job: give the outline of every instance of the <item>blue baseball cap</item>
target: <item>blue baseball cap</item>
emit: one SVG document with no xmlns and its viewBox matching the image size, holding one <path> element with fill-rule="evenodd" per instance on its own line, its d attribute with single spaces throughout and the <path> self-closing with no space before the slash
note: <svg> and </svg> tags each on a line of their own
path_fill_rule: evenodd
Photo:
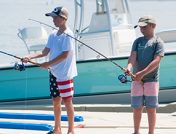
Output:
<svg viewBox="0 0 176 134">
<path fill-rule="evenodd" d="M 54 8 L 54 10 L 52 12 L 44 14 L 47 16 L 49 16 L 53 17 L 60 16 L 64 18 L 65 19 L 69 18 L 68 17 L 68 10 L 64 7 L 58 7 Z"/>
</svg>

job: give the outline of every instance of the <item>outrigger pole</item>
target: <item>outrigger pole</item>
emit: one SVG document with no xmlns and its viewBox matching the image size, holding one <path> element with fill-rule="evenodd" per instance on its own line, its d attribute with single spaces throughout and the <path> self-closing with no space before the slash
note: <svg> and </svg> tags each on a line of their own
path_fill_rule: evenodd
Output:
<svg viewBox="0 0 176 134">
<path fill-rule="evenodd" d="M 118 67 L 124 72 L 126 71 L 126 69 L 122 67 L 112 60 L 104 55 L 93 48 L 89 46 L 83 42 L 72 36 L 66 33 L 63 33 L 75 40 L 87 47 L 100 55 L 112 63 Z M 36 22 L 51 28 L 57 30 L 58 30 L 58 29 L 52 26 L 37 20 L 31 19 L 27 19 L 35 22 Z M 133 77 L 135 76 L 130 72 L 130 76 Z"/>
</svg>

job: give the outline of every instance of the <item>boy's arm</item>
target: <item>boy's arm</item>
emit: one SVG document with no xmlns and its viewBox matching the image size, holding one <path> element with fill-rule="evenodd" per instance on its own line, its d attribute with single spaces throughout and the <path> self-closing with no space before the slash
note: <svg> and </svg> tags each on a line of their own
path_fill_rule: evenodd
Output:
<svg viewBox="0 0 176 134">
<path fill-rule="evenodd" d="M 30 59 L 40 58 L 48 55 L 48 54 L 50 50 L 49 48 L 45 47 L 41 52 L 35 53 L 31 55 L 29 55 Z"/>
<path fill-rule="evenodd" d="M 22 61 L 26 63 L 32 59 L 38 58 L 42 57 L 47 56 L 50 50 L 50 49 L 46 47 L 41 51 L 43 52 L 39 52 L 32 54 L 28 55 L 22 58 Z"/>
<path fill-rule="evenodd" d="M 162 57 L 160 56 L 156 56 L 154 59 L 147 67 L 140 71 L 135 74 L 135 80 L 139 81 L 146 75 L 151 72 L 159 66 L 160 62 Z"/>
<path fill-rule="evenodd" d="M 132 51 L 130 57 L 128 59 L 128 63 L 126 68 L 126 72 L 127 74 L 131 72 L 131 70 L 135 64 L 136 62 L 136 58 L 137 56 L 136 51 Z"/>
<path fill-rule="evenodd" d="M 60 63 L 62 61 L 67 58 L 68 54 L 69 56 L 69 51 L 64 51 L 62 54 L 53 59 L 54 60 L 49 61 L 50 66 L 56 64 Z"/>
<path fill-rule="evenodd" d="M 45 63 L 41 64 L 41 67 L 46 68 L 50 68 L 50 66 L 54 65 L 59 63 L 65 59 L 66 59 L 69 54 L 69 51 L 64 51 L 63 53 L 52 60 L 48 62 L 43 62 Z"/>
</svg>

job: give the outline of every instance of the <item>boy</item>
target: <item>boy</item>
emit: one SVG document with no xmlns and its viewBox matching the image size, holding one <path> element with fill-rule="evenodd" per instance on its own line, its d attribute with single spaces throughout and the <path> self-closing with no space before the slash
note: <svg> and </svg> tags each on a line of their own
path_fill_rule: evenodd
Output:
<svg viewBox="0 0 176 134">
<path fill-rule="evenodd" d="M 144 16 L 139 19 L 138 23 L 139 24 L 135 26 L 135 28 L 139 26 L 141 32 L 144 36 L 137 38 L 134 42 L 132 48 L 131 54 L 128 60 L 128 64 L 126 69 L 126 73 L 129 74 L 129 73 L 133 67 L 134 78 L 131 87 L 131 104 L 133 108 L 134 130 L 134 134 L 139 134 L 140 125 L 142 114 L 142 112 L 145 105 L 148 117 L 149 130 L 148 134 L 154 134 L 154 132 L 156 121 L 156 109 L 158 106 L 159 78 L 159 65 L 161 60 L 164 55 L 163 42 L 160 38 L 155 36 L 154 31 L 156 26 L 156 22 L 154 18 L 153 17 L 149 15 L 150 16 Z"/>
<path fill-rule="evenodd" d="M 61 116 L 61 103 L 62 99 L 65 105 L 68 117 L 68 133 L 66 134 L 74 134 L 74 108 L 72 102 L 74 88 L 73 90 L 73 79 L 76 75 L 77 77 L 77 72 L 75 54 L 75 47 L 74 40 L 65 34 L 73 35 L 72 31 L 68 28 L 66 24 L 68 17 L 68 12 L 66 8 L 64 7 L 57 7 L 50 13 L 45 14 L 46 16 L 50 16 L 53 18 L 53 22 L 55 26 L 59 28 L 59 30 L 54 30 L 50 35 L 46 46 L 41 53 L 37 53 L 24 57 L 22 60 L 26 62 L 32 59 L 47 56 L 49 53 L 49 61 L 41 64 L 39 65 L 42 67 L 50 70 L 50 93 L 52 97 L 53 103 L 53 107 L 55 119 L 55 124 L 53 132 L 55 134 L 61 134 L 61 120 L 60 122 Z"/>
</svg>

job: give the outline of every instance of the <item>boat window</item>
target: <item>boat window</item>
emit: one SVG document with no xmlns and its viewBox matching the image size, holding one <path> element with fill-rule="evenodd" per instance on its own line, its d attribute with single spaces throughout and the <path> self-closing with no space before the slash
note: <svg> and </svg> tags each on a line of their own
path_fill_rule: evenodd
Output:
<svg viewBox="0 0 176 134">
<path fill-rule="evenodd" d="M 98 0 L 96 1 L 97 5 L 97 14 L 105 13 L 106 11 L 105 10 L 105 6 L 103 0 Z"/>
<path fill-rule="evenodd" d="M 115 14 L 116 13 L 121 14 L 127 12 L 125 11 L 126 9 L 125 10 L 124 0 L 108 0 L 109 10 L 111 14 Z"/>
<path fill-rule="evenodd" d="M 127 14 L 127 9 L 125 8 L 127 8 L 125 4 L 124 0 L 108 0 L 107 3 L 108 1 L 109 8 L 109 12 L 111 20 L 112 27 L 113 26 L 118 26 L 122 24 L 123 25 L 128 23 L 127 15 L 128 13 Z"/>
</svg>

